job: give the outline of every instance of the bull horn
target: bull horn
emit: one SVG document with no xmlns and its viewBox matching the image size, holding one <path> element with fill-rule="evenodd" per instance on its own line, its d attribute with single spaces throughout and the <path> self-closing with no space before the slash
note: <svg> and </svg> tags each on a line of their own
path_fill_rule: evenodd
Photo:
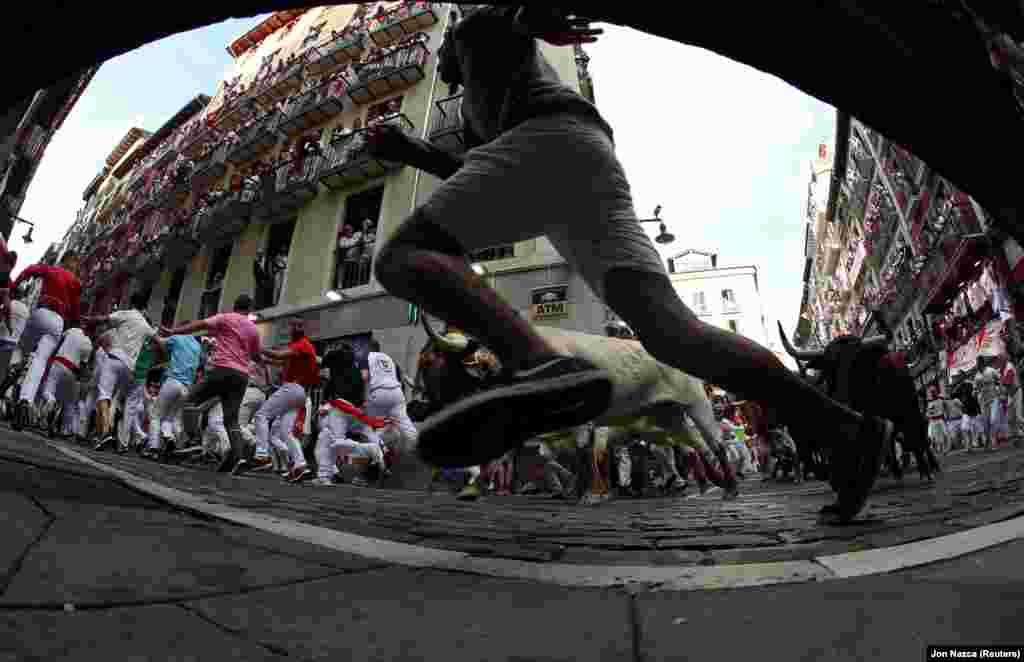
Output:
<svg viewBox="0 0 1024 662">
<path fill-rule="evenodd" d="M 884 348 L 888 346 L 890 341 L 888 337 L 884 335 L 876 335 L 861 340 L 861 344 L 862 348 L 870 349 L 879 348 Z"/>
<path fill-rule="evenodd" d="M 428 336 L 438 348 L 445 352 L 456 353 L 462 351 L 467 347 L 464 344 L 453 342 L 439 336 L 428 321 L 426 315 L 421 315 L 421 321 Z"/>
<path fill-rule="evenodd" d="M 778 328 L 781 340 L 787 353 L 791 355 L 794 359 L 808 361 L 824 356 L 824 350 L 796 350 L 791 344 L 787 338 L 783 329 L 781 322 L 777 321 Z"/>
</svg>

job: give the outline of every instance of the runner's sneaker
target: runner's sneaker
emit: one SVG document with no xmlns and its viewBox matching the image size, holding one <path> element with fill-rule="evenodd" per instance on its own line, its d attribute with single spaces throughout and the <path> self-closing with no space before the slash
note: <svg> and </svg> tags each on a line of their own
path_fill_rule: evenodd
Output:
<svg viewBox="0 0 1024 662">
<path fill-rule="evenodd" d="M 286 481 L 292 483 L 297 483 L 313 477 L 313 472 L 306 466 L 300 466 L 299 467 L 295 467 L 287 474 Z"/>
<path fill-rule="evenodd" d="M 104 450 L 107 446 L 112 445 L 116 442 L 114 435 L 108 435 L 103 438 L 94 446 L 93 451 L 99 451 Z"/>
<path fill-rule="evenodd" d="M 520 446 L 529 439 L 542 434 L 583 424 L 595 418 L 608 409 L 612 393 L 612 382 L 607 372 L 580 358 L 561 356 L 547 356 L 512 374 L 500 385 L 456 402 L 426 420 L 420 430 L 418 452 L 426 463 L 444 467 L 465 467 L 485 464 Z"/>
<path fill-rule="evenodd" d="M 268 455 L 266 456 L 255 456 L 250 461 L 253 471 L 267 471 L 273 468 L 273 459 Z"/>
</svg>

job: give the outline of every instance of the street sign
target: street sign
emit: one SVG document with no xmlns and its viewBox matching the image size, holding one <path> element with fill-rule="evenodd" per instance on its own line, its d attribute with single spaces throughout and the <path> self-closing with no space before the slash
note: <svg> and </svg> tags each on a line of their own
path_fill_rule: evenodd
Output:
<svg viewBox="0 0 1024 662">
<path fill-rule="evenodd" d="M 535 288 L 531 292 L 531 299 L 530 320 L 535 321 L 542 321 L 558 319 L 566 319 L 572 317 L 572 304 L 568 301 L 567 294 L 568 284 L 562 284 Z"/>
</svg>

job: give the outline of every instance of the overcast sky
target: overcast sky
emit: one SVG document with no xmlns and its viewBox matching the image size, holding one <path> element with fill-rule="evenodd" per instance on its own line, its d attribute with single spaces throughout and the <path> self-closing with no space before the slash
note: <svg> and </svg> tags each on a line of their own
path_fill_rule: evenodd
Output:
<svg viewBox="0 0 1024 662">
<path fill-rule="evenodd" d="M 617 149 L 632 184 L 638 215 L 647 219 L 657 204 L 663 205 L 662 217 L 677 238 L 673 245 L 658 247 L 666 257 L 688 248 L 718 252 L 720 265 L 757 265 L 771 339 L 778 318 L 791 334 L 797 316 L 801 290 L 804 214 L 810 163 L 820 142 L 834 143 L 835 110 L 775 78 L 706 51 L 614 26 L 604 26 L 607 32 L 597 44 L 588 47 L 598 106 L 615 130 Z M 237 19 L 162 40 L 105 63 L 50 145 L 31 186 L 21 216 L 36 223 L 35 242 L 27 247 L 21 240 L 25 226 L 16 227 L 11 243 L 21 256 L 19 268 L 38 260 L 51 242 L 60 240 L 82 204 L 82 193 L 115 145 L 132 125 L 154 131 L 196 93 L 214 94 L 218 82 L 232 64 L 225 45 L 256 23 L 257 19 Z M 647 226 L 652 238 L 657 232 L 656 225 Z"/>
</svg>

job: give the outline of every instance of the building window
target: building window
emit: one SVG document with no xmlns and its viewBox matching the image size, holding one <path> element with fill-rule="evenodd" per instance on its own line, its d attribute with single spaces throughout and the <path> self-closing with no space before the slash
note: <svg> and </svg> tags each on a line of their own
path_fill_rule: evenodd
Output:
<svg viewBox="0 0 1024 662">
<path fill-rule="evenodd" d="M 227 244 L 214 249 L 207 275 L 206 286 L 201 299 L 199 318 L 204 319 L 217 313 L 219 306 L 224 280 L 230 260 L 232 245 Z"/>
<path fill-rule="evenodd" d="M 378 222 L 383 201 L 384 188 L 380 187 L 349 196 L 345 203 L 345 215 L 337 240 L 335 288 L 342 290 L 369 284 L 372 271 L 372 262 Z"/>
<path fill-rule="evenodd" d="M 173 274 L 170 287 L 164 303 L 161 319 L 161 324 L 165 326 L 173 326 L 180 297 L 186 274 L 186 267 L 181 267 Z"/>
<path fill-rule="evenodd" d="M 514 244 L 507 244 L 483 249 L 470 254 L 470 262 L 484 262 L 514 257 Z"/>
<path fill-rule="evenodd" d="M 739 312 L 739 307 L 736 298 L 734 290 L 730 289 L 722 289 L 721 294 L 724 313 L 735 313 Z"/>
<path fill-rule="evenodd" d="M 699 315 L 707 315 L 709 311 L 707 305 L 704 291 L 701 291 L 693 293 L 693 307 L 695 312 Z"/>
<path fill-rule="evenodd" d="M 728 325 L 729 329 L 733 332 L 738 332 L 738 324 L 737 320 L 733 319 L 729 319 L 731 320 L 728 320 Z"/>
<path fill-rule="evenodd" d="M 271 225 L 268 234 L 264 250 L 258 254 L 254 275 L 257 283 L 257 293 L 256 310 L 277 305 L 281 299 L 291 246 L 293 236 L 296 224 L 296 219 L 292 219 L 286 222 Z"/>
</svg>

